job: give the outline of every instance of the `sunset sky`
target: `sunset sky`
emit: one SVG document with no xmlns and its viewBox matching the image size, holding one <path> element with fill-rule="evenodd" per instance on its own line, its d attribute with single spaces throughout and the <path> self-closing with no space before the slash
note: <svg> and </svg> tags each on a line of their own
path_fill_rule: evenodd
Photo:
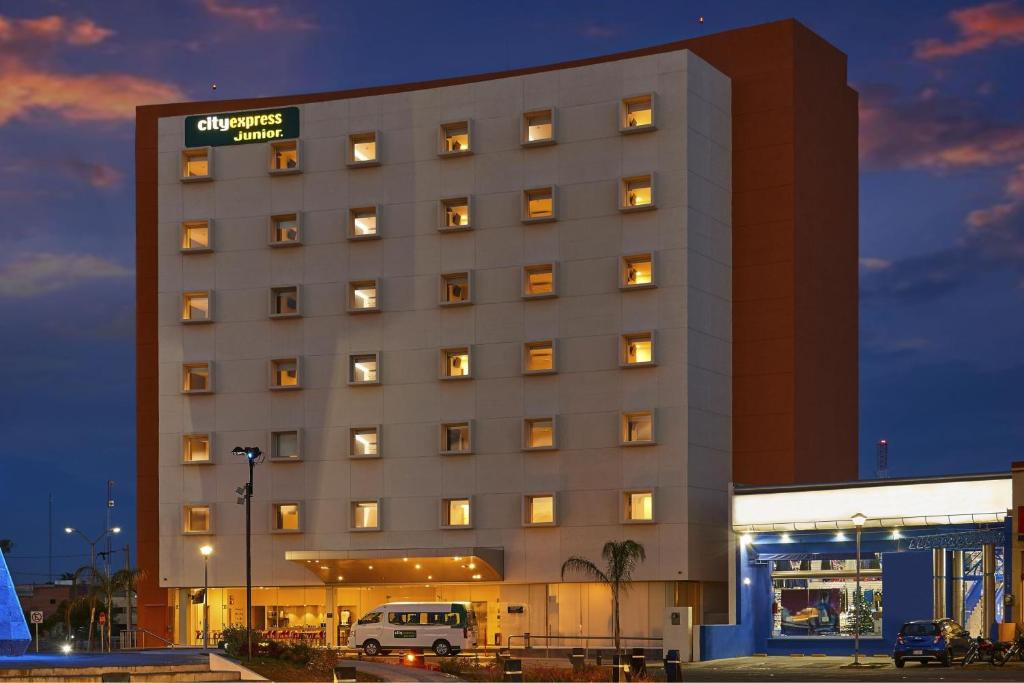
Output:
<svg viewBox="0 0 1024 683">
<path fill-rule="evenodd" d="M 117 480 L 115 520 L 134 546 L 134 225 L 132 153 L 135 105 L 178 100 L 249 97 L 380 85 L 536 65 L 632 49 L 789 17 L 798 19 L 849 55 L 849 82 L 860 92 L 861 475 L 874 477 L 874 442 L 889 438 L 892 476 L 1008 470 L 1010 461 L 1024 458 L 1024 93 L 1024 0 L 986 3 L 918 1 L 694 1 L 505 3 L 453 0 L 443 3 L 328 0 L 274 4 L 271 0 L 110 0 L 91 2 L 2 0 L 0 10 L 0 341 L 6 365 L 0 373 L 0 497 L 7 512 L 0 533 L 16 542 L 10 562 L 19 583 L 45 579 L 47 496 L 53 492 L 55 529 L 73 523 L 93 536 L 103 530 L 106 479 Z M 75 568 L 89 559 L 85 544 L 60 534 L 54 537 L 55 571 Z"/>
</svg>

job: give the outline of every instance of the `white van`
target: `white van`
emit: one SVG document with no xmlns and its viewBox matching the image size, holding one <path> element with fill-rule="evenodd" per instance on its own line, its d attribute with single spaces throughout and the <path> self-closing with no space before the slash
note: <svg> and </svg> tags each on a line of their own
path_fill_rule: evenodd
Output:
<svg viewBox="0 0 1024 683">
<path fill-rule="evenodd" d="M 439 656 L 449 656 L 477 645 L 477 627 L 475 614 L 470 602 L 430 602 L 424 603 L 394 602 L 378 606 L 359 619 L 351 630 L 349 640 L 351 646 L 362 649 L 367 656 L 374 656 L 386 653 L 390 650 L 429 649 Z"/>
</svg>

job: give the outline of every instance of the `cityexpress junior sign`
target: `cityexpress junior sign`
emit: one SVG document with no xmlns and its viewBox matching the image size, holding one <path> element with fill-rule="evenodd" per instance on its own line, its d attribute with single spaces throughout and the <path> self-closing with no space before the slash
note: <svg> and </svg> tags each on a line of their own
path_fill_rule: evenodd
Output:
<svg viewBox="0 0 1024 683">
<path fill-rule="evenodd" d="M 253 143 L 299 137 L 299 110 L 296 106 L 265 110 L 188 116 L 185 120 L 185 147 L 221 146 Z"/>
</svg>

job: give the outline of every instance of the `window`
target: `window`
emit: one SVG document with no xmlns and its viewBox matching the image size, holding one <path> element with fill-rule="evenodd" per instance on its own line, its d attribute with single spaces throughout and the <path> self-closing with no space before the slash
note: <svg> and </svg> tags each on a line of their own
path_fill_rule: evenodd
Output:
<svg viewBox="0 0 1024 683">
<path fill-rule="evenodd" d="M 203 534 L 212 532 L 212 526 L 211 509 L 209 505 L 186 505 L 183 510 L 184 533 L 189 534 Z"/>
<path fill-rule="evenodd" d="M 181 226 L 181 252 L 198 253 L 208 252 L 212 250 L 212 226 L 209 220 L 184 221 Z"/>
<path fill-rule="evenodd" d="M 367 500 L 365 501 L 353 501 L 351 504 L 351 524 L 350 529 L 357 531 L 372 531 L 380 529 L 380 500 Z"/>
<path fill-rule="evenodd" d="M 349 283 L 348 312 L 353 313 L 376 312 L 380 310 L 378 306 L 378 281 L 374 280 L 356 281 Z"/>
<path fill-rule="evenodd" d="M 379 229 L 378 224 L 380 212 L 380 207 L 376 206 L 353 208 L 349 210 L 349 240 L 371 239 L 375 239 L 379 238 Z"/>
<path fill-rule="evenodd" d="M 181 318 L 183 323 L 204 323 L 212 321 L 211 298 L 211 293 L 207 291 L 197 291 L 195 292 L 184 292 L 182 299 L 182 309 Z"/>
<path fill-rule="evenodd" d="M 284 359 L 275 359 L 270 361 L 270 367 L 271 377 L 270 388 L 273 390 L 280 390 L 297 389 L 301 388 L 299 370 L 300 363 L 298 358 L 286 358 Z"/>
<path fill-rule="evenodd" d="M 523 345 L 523 374 L 550 374 L 556 372 L 556 365 L 555 344 L 554 340 L 545 340 L 547 341 L 528 342 Z"/>
<path fill-rule="evenodd" d="M 536 494 L 524 496 L 523 502 L 523 526 L 553 526 L 556 522 L 556 503 L 554 494 Z"/>
<path fill-rule="evenodd" d="M 183 393 L 194 394 L 211 393 L 213 384 L 212 379 L 212 371 L 210 362 L 183 363 L 183 382 L 182 389 Z"/>
<path fill-rule="evenodd" d="M 379 164 L 379 149 L 378 142 L 379 136 L 376 131 L 350 134 L 348 140 L 347 165 L 351 167 L 373 166 Z"/>
<path fill-rule="evenodd" d="M 441 305 L 449 306 L 456 305 L 467 304 L 471 303 L 470 272 L 459 272 L 455 273 L 441 274 Z"/>
<path fill-rule="evenodd" d="M 440 150 L 439 154 L 442 156 L 450 156 L 470 154 L 471 150 L 470 142 L 471 122 L 467 120 L 465 121 L 445 123 L 440 126 Z"/>
<path fill-rule="evenodd" d="M 654 99 L 652 94 L 646 94 L 622 99 L 620 112 L 620 133 L 632 133 L 655 129 L 654 114 Z"/>
<path fill-rule="evenodd" d="M 470 421 L 446 423 L 441 425 L 440 436 L 441 439 L 440 448 L 441 455 L 467 454 L 472 452 L 472 426 Z"/>
<path fill-rule="evenodd" d="M 349 356 L 349 371 L 348 384 L 352 385 L 371 384 L 378 384 L 379 355 L 375 353 L 368 353 L 364 354 L 354 354 Z"/>
<path fill-rule="evenodd" d="M 834 554 L 813 554 L 800 559 L 768 560 L 771 573 L 773 602 L 778 603 L 774 613 L 769 612 L 771 604 L 765 603 L 762 614 L 766 620 L 772 619 L 771 637 L 792 636 L 827 638 L 837 636 L 846 630 L 843 625 L 854 623 L 856 603 L 852 598 L 856 593 L 858 580 L 856 559 L 843 558 L 843 550 L 837 548 Z M 860 565 L 859 585 L 868 606 L 864 630 L 860 636 L 881 637 L 884 608 L 883 557 L 881 553 L 873 553 L 864 551 Z M 959 625 L 949 622 L 936 628 L 930 623 L 911 624 L 913 632 L 904 627 L 904 635 L 937 636 L 942 632 L 950 638 L 955 632 L 967 636 Z M 851 543 L 837 543 L 836 545 L 849 547 Z"/>
<path fill-rule="evenodd" d="M 557 296 L 556 264 L 551 263 L 547 264 L 540 264 L 523 267 L 523 291 L 522 296 L 527 299 L 546 298 Z"/>
<path fill-rule="evenodd" d="M 622 350 L 620 363 L 622 367 L 638 367 L 654 365 L 654 340 L 652 332 L 642 332 L 622 335 Z"/>
<path fill-rule="evenodd" d="M 623 493 L 623 523 L 642 523 L 654 521 L 654 495 L 652 491 L 648 490 L 641 491 L 627 491 Z"/>
<path fill-rule="evenodd" d="M 467 379 L 471 378 L 470 360 L 470 351 L 469 347 L 456 347 L 456 348 L 441 349 L 441 354 L 442 370 L 441 379 Z"/>
<path fill-rule="evenodd" d="M 273 247 L 278 247 L 293 246 L 301 244 L 300 222 L 299 214 L 295 213 L 271 216 L 270 221 L 270 230 L 269 245 Z"/>
<path fill-rule="evenodd" d="M 294 429 L 292 430 L 273 431 L 270 433 L 271 455 L 271 461 L 297 461 L 301 459 L 301 434 L 299 430 Z"/>
<path fill-rule="evenodd" d="M 655 208 L 653 184 L 653 175 L 647 174 L 621 179 L 620 211 L 631 212 Z"/>
<path fill-rule="evenodd" d="M 524 113 L 522 128 L 522 146 L 537 146 L 553 144 L 555 140 L 555 115 L 553 109 L 545 109 Z"/>
<path fill-rule="evenodd" d="M 209 180 L 213 178 L 212 159 L 212 148 L 208 147 L 203 147 L 183 150 L 181 158 L 181 180 L 185 182 L 189 182 Z"/>
<path fill-rule="evenodd" d="M 270 173 L 273 175 L 297 173 L 301 171 L 300 160 L 300 149 L 298 140 L 285 140 L 270 143 Z"/>
<path fill-rule="evenodd" d="M 556 434 L 555 419 L 551 417 L 541 417 L 539 418 L 526 418 L 523 422 L 523 450 L 552 450 L 556 448 Z"/>
<path fill-rule="evenodd" d="M 187 464 L 207 464 L 212 463 L 211 454 L 210 434 L 187 434 L 183 436 L 183 462 Z"/>
<path fill-rule="evenodd" d="M 467 498 L 442 499 L 442 513 L 441 526 L 448 529 L 459 528 L 471 528 L 471 500 Z"/>
<path fill-rule="evenodd" d="M 654 416 L 652 411 L 627 412 L 622 415 L 621 426 L 621 444 L 626 446 L 637 445 L 650 445 L 655 443 L 654 432 Z"/>
<path fill-rule="evenodd" d="M 471 212 L 470 214 L 471 201 L 470 197 L 459 197 L 441 200 L 440 205 L 440 229 L 443 231 L 455 231 L 471 229 Z"/>
<path fill-rule="evenodd" d="M 299 503 L 290 502 L 286 503 L 273 503 L 271 506 L 271 533 L 296 533 L 301 531 L 300 518 L 300 507 Z"/>
<path fill-rule="evenodd" d="M 270 291 L 270 318 L 283 318 L 300 316 L 300 304 L 299 293 L 300 289 L 298 285 L 289 285 L 285 286 L 272 287 Z"/>
<path fill-rule="evenodd" d="M 380 425 L 372 426 L 354 427 L 350 428 L 349 445 L 349 456 L 354 458 L 375 457 L 379 457 Z"/>
<path fill-rule="evenodd" d="M 556 187 L 548 187 L 523 190 L 522 222 L 529 223 L 547 222 L 556 220 Z"/>
<path fill-rule="evenodd" d="M 652 253 L 645 253 L 626 256 L 622 258 L 621 269 L 620 289 L 643 289 L 655 286 L 654 273 L 654 259 Z"/>
</svg>

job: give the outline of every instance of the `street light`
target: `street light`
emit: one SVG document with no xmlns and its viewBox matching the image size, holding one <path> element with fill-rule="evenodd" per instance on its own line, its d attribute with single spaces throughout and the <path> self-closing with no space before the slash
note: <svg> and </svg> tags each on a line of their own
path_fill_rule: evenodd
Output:
<svg viewBox="0 0 1024 683">
<path fill-rule="evenodd" d="M 108 533 L 113 534 L 118 534 L 122 531 L 120 527 L 114 527 L 107 530 L 94 539 L 91 539 L 78 529 L 69 526 L 64 529 L 65 533 L 69 535 L 76 533 L 83 538 L 90 547 L 90 566 L 94 572 L 96 568 L 95 563 L 96 553 L 95 548 L 97 543 L 106 537 Z"/>
<path fill-rule="evenodd" d="M 208 633 L 209 635 L 208 624 L 209 613 L 208 604 L 208 565 L 209 557 L 213 551 L 213 547 L 209 545 L 204 545 L 199 549 L 204 561 L 204 590 L 203 613 L 203 650 L 208 649 Z"/>
<path fill-rule="evenodd" d="M 861 586 L 861 532 L 867 518 L 864 514 L 857 512 L 850 518 L 856 529 L 856 580 L 855 597 L 853 617 L 854 621 L 855 655 L 854 661 L 852 665 L 854 668 L 862 666 L 859 660 L 859 638 L 861 625 L 859 618 L 860 603 L 857 601 L 862 601 Z"/>
<path fill-rule="evenodd" d="M 253 495 L 253 478 L 255 465 L 263 461 L 263 454 L 259 447 L 251 446 L 243 447 L 237 446 L 231 451 L 234 456 L 244 456 L 248 462 L 249 472 L 249 479 L 247 484 L 243 487 L 236 489 L 240 497 L 237 502 L 245 504 L 246 518 L 246 620 L 247 642 L 247 658 L 251 659 L 252 651 L 252 630 L 251 626 L 252 604 L 251 548 L 251 499 Z"/>
</svg>

